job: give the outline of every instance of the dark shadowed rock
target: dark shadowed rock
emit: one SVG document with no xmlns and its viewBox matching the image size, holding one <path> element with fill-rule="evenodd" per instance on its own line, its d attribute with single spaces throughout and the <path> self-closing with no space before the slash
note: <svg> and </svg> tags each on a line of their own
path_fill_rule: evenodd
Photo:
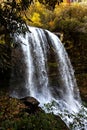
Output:
<svg viewBox="0 0 87 130">
<path fill-rule="evenodd" d="M 29 113 L 35 113 L 39 107 L 37 106 L 40 104 L 35 98 L 31 97 L 25 97 L 21 99 L 20 99 L 25 105 L 27 107 L 26 111 Z"/>
<path fill-rule="evenodd" d="M 0 89 L 5 89 L 5 86 L 7 90 L 8 89 L 7 86 L 9 86 L 10 77 L 11 67 L 11 49 L 8 45 L 4 44 L 0 44 Z"/>
<path fill-rule="evenodd" d="M 17 98 L 21 98 L 25 96 L 26 95 L 28 95 L 27 92 L 26 88 L 24 87 L 27 81 L 26 82 L 27 69 L 27 65 L 26 65 L 24 56 L 23 51 L 21 45 L 23 43 L 19 43 L 12 49 L 11 58 L 11 64 L 12 62 L 11 72 L 10 87 L 10 94 Z"/>
<path fill-rule="evenodd" d="M 85 95 L 81 94 L 81 97 L 82 101 L 86 102 L 87 104 L 87 94 L 83 94 Z"/>
<path fill-rule="evenodd" d="M 28 106 L 28 105 L 33 104 L 31 105 L 38 106 L 39 104 L 39 102 L 33 97 L 25 97 L 20 100 L 23 101 L 24 104 Z"/>
</svg>

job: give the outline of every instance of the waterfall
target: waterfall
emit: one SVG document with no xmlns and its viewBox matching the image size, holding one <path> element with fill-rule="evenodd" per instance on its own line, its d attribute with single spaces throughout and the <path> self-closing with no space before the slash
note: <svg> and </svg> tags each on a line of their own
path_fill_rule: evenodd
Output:
<svg viewBox="0 0 87 130">
<path fill-rule="evenodd" d="M 74 71 L 71 64 L 66 51 L 63 45 L 57 36 L 47 30 L 43 30 L 39 28 L 31 27 L 29 27 L 30 32 L 26 32 L 25 36 L 24 36 L 21 34 L 17 36 L 15 36 L 15 41 L 21 43 L 21 45 L 25 59 L 24 59 L 26 66 L 26 75 L 24 75 L 26 80 L 24 86 L 23 86 L 22 89 L 24 88 L 26 90 L 23 95 L 24 96 L 30 96 L 34 97 L 40 102 L 40 106 L 47 112 L 54 112 L 54 114 L 61 116 L 61 117 L 65 122 L 68 125 L 66 126 L 70 126 L 70 124 L 74 124 L 72 128 L 74 130 L 83 130 L 81 129 L 87 130 L 87 115 L 85 119 L 85 115 L 87 112 L 86 108 L 82 107 L 81 98 L 80 100 L 79 92 L 74 75 Z M 49 75 L 49 66 L 48 64 L 49 60 L 48 55 L 51 54 L 50 49 L 54 52 L 56 61 L 55 60 L 57 68 L 56 69 L 56 77 L 57 83 L 54 85 L 52 85 L 50 76 Z M 21 98 L 23 96 L 18 93 L 20 92 L 21 88 L 19 88 L 17 86 L 17 89 L 13 90 L 12 96 Z M 77 119 L 76 114 L 77 116 L 79 112 L 81 112 L 82 119 L 81 120 L 80 118 L 78 123 L 76 119 Z M 46 103 L 49 106 L 51 106 L 50 110 L 48 111 Z M 86 112 L 82 113 L 81 111 L 83 110 Z M 53 60 L 55 59 L 50 59 Z M 82 126 L 79 125 L 81 124 Z M 77 122 L 77 126 L 76 124 Z"/>
</svg>

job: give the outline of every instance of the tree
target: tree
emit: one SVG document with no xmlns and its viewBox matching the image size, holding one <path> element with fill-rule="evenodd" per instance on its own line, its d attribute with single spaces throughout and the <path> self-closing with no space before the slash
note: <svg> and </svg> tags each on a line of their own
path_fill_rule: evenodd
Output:
<svg viewBox="0 0 87 130">
<path fill-rule="evenodd" d="M 13 32 L 22 33 L 20 32 L 24 33 L 26 30 L 27 29 L 28 29 L 26 25 L 26 21 L 23 18 L 21 14 L 30 6 L 33 1 L 34 0 L 3 0 L 3 2 L 0 2 L 0 37 L 3 33 L 4 35 L 4 37 L 6 44 L 8 40 L 8 38 L 10 42 L 10 37 L 9 37 L 10 33 L 13 34 L 15 33 Z M 41 3 L 45 4 L 47 6 L 52 7 L 53 10 L 57 2 L 58 4 L 63 1 L 61 0 L 37 0 Z M 30 20 L 29 18 L 28 20 Z"/>
<path fill-rule="evenodd" d="M 62 0 L 38 0 L 40 3 L 44 4 L 49 7 L 49 8 L 54 9 L 56 4 L 58 4 L 58 5 L 62 2 L 64 1 Z"/>
<path fill-rule="evenodd" d="M 21 14 L 30 6 L 33 1 L 34 0 L 4 0 L 2 1 L 0 0 L 0 80 L 2 76 L 3 78 L 3 75 L 10 75 L 7 73 L 11 73 L 9 72 L 9 68 L 11 68 L 11 50 L 13 49 L 11 49 L 13 41 L 12 36 L 13 35 L 15 34 L 13 33 L 18 33 L 18 34 L 22 32 L 23 33 L 25 33 L 28 29 L 26 23 L 26 22 L 23 18 Z"/>
<path fill-rule="evenodd" d="M 2 2 L 0 2 L 0 36 L 4 34 L 4 39 L 7 44 L 7 41 L 10 41 L 10 34 L 13 34 L 14 32 L 21 33 L 21 32 L 23 33 L 29 28 L 27 28 L 25 20 L 24 21 L 22 15 L 21 17 L 21 12 L 25 11 L 30 5 L 33 1 L 34 0 L 19 0 L 21 1 L 15 0 L 6 0 Z"/>
</svg>

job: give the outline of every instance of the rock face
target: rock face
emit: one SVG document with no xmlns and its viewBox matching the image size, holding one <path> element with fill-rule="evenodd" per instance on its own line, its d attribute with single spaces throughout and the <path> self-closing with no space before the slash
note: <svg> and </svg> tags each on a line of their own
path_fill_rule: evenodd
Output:
<svg viewBox="0 0 87 130">
<path fill-rule="evenodd" d="M 26 80 L 26 76 L 24 76 L 28 73 L 27 72 L 26 68 L 27 69 L 26 63 L 24 61 L 24 55 L 20 44 L 19 43 L 12 49 L 11 58 L 11 62 L 12 66 L 11 73 L 10 88 L 11 93 L 14 97 L 14 93 L 16 96 L 17 97 L 18 97 L 17 93 L 15 93 L 17 91 L 19 95 L 19 97 L 24 97 L 26 92 L 26 88 L 24 87 L 27 81 Z"/>
<path fill-rule="evenodd" d="M 27 67 L 25 63 L 24 62 L 24 56 L 20 44 L 17 44 L 14 48 L 10 50 L 11 49 L 6 46 L 2 45 L 0 45 L 0 52 L 3 55 L 0 55 L 0 85 L 2 86 L 6 86 L 10 83 L 7 82 L 10 81 L 11 87 L 10 89 L 13 90 L 13 89 L 19 91 L 22 98 L 23 97 L 25 96 L 26 90 L 24 89 L 24 85 L 27 81 L 24 78 L 27 73 Z M 77 80 L 78 87 L 79 87 L 82 99 L 86 101 L 87 102 L 87 68 L 87 33 L 78 33 L 73 35 L 73 41 L 75 42 L 66 43 L 65 46 L 70 58 L 72 64 L 75 71 L 75 75 Z M 49 72 L 49 76 L 51 80 L 51 83 L 54 87 L 56 83 L 57 85 L 58 83 L 56 79 L 56 77 L 57 73 L 56 70 L 58 66 L 56 65 L 55 58 L 55 53 L 51 47 L 50 48 L 50 54 L 48 51 L 48 58 Z M 9 62 L 11 66 L 12 69 L 9 68 Z M 4 60 L 2 61 L 1 57 L 4 57 Z M 12 80 L 10 80 L 10 75 L 11 77 Z M 4 53 L 1 52 L 3 52 L 4 49 Z M 28 92 L 27 96 L 29 94 Z M 12 71 L 11 73 L 9 72 Z M 7 66 L 7 70 L 6 68 Z"/>
<path fill-rule="evenodd" d="M 71 32 L 70 36 L 73 38 L 71 40 L 67 34 L 64 34 L 64 35 L 63 39 L 64 37 L 63 43 L 64 41 L 64 45 L 67 51 L 71 61 L 73 67 L 75 71 L 75 75 L 77 82 L 77 84 L 79 88 L 82 100 L 86 102 L 87 102 L 87 32 L 85 28 L 85 31 L 80 30 L 77 32 Z M 57 34 L 56 32 L 55 34 Z"/>
<path fill-rule="evenodd" d="M 9 85 L 10 74 L 11 66 L 11 49 L 8 45 L 4 44 L 0 44 L 0 88 L 4 88 Z"/>
<path fill-rule="evenodd" d="M 81 94 L 82 100 L 85 100 L 87 103 L 87 33 L 78 33 L 80 34 L 76 34 L 74 39 L 74 43 L 70 43 L 73 44 L 70 46 L 73 46 L 69 49 L 68 50 L 66 46 L 66 48 L 70 58 L 72 64 L 75 71 L 75 74 L 78 86 Z"/>
<path fill-rule="evenodd" d="M 21 100 L 9 97 L 9 95 L 5 93 L 0 93 L 0 111 L 2 114 L 0 116 L 0 129 L 3 130 L 7 130 L 9 127 L 9 129 L 20 130 L 69 130 L 65 124 L 60 118 L 61 117 L 56 116 L 51 113 L 50 115 L 50 113 L 48 114 L 43 111 L 38 107 L 37 110 L 33 111 L 33 113 L 25 110 L 30 107 L 29 106 L 30 106 L 29 104 L 30 104 L 37 106 L 39 104 L 37 100 L 31 97 L 26 97 L 22 99 Z M 24 101 L 29 103 L 28 107 L 24 105 Z M 16 122 L 16 126 L 15 124 Z"/>
<path fill-rule="evenodd" d="M 26 111 L 29 113 L 35 113 L 39 108 L 38 104 L 39 106 L 39 103 L 35 98 L 31 97 L 26 97 L 21 99 L 20 99 L 25 105 L 27 107 Z"/>
<path fill-rule="evenodd" d="M 39 120 L 44 120 L 44 116 L 46 121 L 47 116 L 50 117 L 50 115 L 54 117 L 53 121 L 54 120 L 55 120 L 59 123 L 58 124 L 59 129 L 69 130 L 69 129 L 63 121 L 59 116 L 56 116 L 51 113 L 52 114 L 48 113 L 50 114 L 46 114 L 39 106 L 38 107 L 39 103 L 35 98 L 31 97 L 25 97 L 19 100 L 22 101 L 22 102 L 25 106 L 24 110 L 25 108 L 24 112 L 26 112 L 30 115 L 29 116 L 32 114 L 38 116 L 38 120 L 39 118 L 43 118 Z M 49 117 L 49 121 L 50 123 L 50 119 Z M 40 124 L 38 125 L 41 125 L 41 121 Z M 58 128 L 56 129 L 58 130 Z"/>
</svg>

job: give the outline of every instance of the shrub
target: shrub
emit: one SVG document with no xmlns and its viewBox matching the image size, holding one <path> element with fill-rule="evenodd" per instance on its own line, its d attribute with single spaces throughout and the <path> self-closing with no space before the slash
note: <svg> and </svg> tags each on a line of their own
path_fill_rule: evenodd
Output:
<svg viewBox="0 0 87 130">
<path fill-rule="evenodd" d="M 26 114 L 22 115 L 22 116 L 21 118 L 17 120 L 12 120 L 14 121 L 10 120 L 6 120 L 2 123 L 1 128 L 3 128 L 3 130 L 9 130 L 7 129 L 12 130 L 23 130 L 21 129 L 26 130 L 61 130 L 63 129 L 68 130 L 60 118 L 57 117 L 57 118 L 52 114 L 47 114 L 40 112 L 38 114 L 27 116 Z"/>
<path fill-rule="evenodd" d="M 33 22 L 28 23 L 29 25 L 34 26 L 35 26 L 48 29 L 50 30 L 50 27 L 51 29 L 53 25 L 53 21 L 55 17 L 52 11 L 47 9 L 46 8 L 46 7 L 38 2 L 34 3 L 36 4 L 31 5 L 31 7 L 29 9 L 29 14 L 27 11 L 27 15 L 31 20 Z"/>
<path fill-rule="evenodd" d="M 57 31 L 65 33 L 64 34 L 64 41 L 62 42 L 66 42 L 67 40 L 73 42 L 71 43 L 75 43 L 77 41 L 78 44 L 79 42 L 80 36 L 84 34 L 84 33 L 87 34 L 87 6 L 83 5 L 75 4 L 77 5 L 65 6 L 61 6 L 64 8 L 60 9 L 58 8 L 60 7 L 56 7 L 54 11 L 56 18 L 55 16 L 54 25 L 55 25 L 53 31 Z"/>
</svg>

